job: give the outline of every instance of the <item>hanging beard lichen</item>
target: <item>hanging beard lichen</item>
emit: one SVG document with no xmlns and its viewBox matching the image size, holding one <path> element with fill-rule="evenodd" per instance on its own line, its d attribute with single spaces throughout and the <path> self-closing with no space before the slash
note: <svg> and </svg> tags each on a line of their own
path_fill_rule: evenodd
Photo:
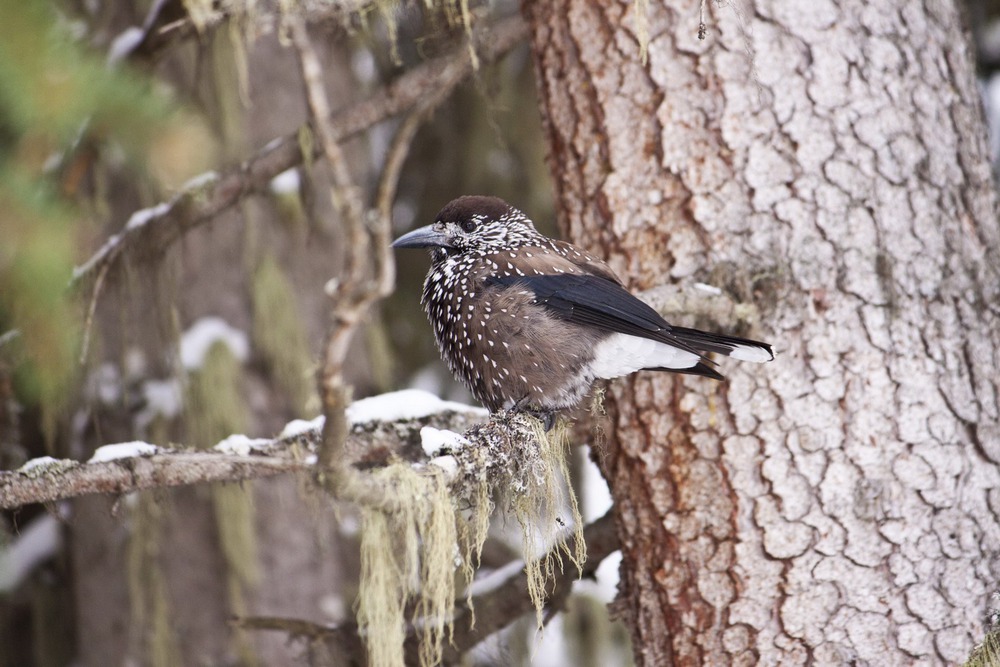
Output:
<svg viewBox="0 0 1000 667">
<path fill-rule="evenodd" d="M 541 628 L 546 583 L 552 580 L 557 566 L 564 568 L 563 555 L 567 556 L 581 573 L 586 557 L 586 547 L 583 536 L 583 524 L 575 494 L 569 486 L 568 451 L 569 426 L 560 419 L 551 431 L 546 432 L 540 422 L 533 420 L 534 439 L 537 444 L 537 455 L 527 460 L 524 472 L 533 475 L 523 492 L 512 499 L 512 508 L 521 528 L 529 594 L 535 607 L 537 623 Z M 560 540 L 559 535 L 568 523 L 561 515 L 564 506 L 568 509 L 573 533 L 573 548 L 567 540 Z M 533 556 L 540 548 L 546 550 L 542 559 Z M 559 546 L 555 549 L 549 548 L 553 543 Z"/>
<path fill-rule="evenodd" d="M 496 495 L 504 509 L 513 513 L 521 528 L 523 555 L 529 595 L 535 607 L 537 619 L 540 627 L 546 594 L 546 585 L 553 577 L 556 566 L 563 568 L 563 554 L 581 571 L 586 558 L 586 547 L 583 537 L 583 524 L 575 494 L 568 485 L 568 448 L 569 426 L 561 420 L 547 433 L 539 420 L 519 413 L 497 413 L 488 423 L 473 429 L 478 446 L 467 448 L 457 455 L 465 477 L 460 485 L 465 491 L 465 497 L 473 503 L 470 533 L 479 540 L 468 545 L 475 547 L 477 558 L 485 539 L 489 516 L 493 507 L 489 499 Z M 572 546 L 562 537 L 566 527 L 573 529 Z M 471 553 L 466 552 L 465 561 L 471 572 Z M 568 521 L 562 515 L 565 509 L 569 514 Z"/>
<path fill-rule="evenodd" d="M 457 540 L 455 512 L 443 470 L 430 467 L 418 470 L 407 463 L 399 462 L 373 473 L 378 483 L 384 486 L 387 496 L 395 499 L 392 511 L 364 507 L 362 514 L 360 591 L 357 609 L 357 619 L 362 635 L 366 637 L 369 662 L 373 667 L 404 666 L 404 643 L 406 636 L 405 608 L 408 602 L 414 602 L 421 637 L 420 648 L 420 665 L 432 665 L 440 662 L 445 631 L 451 627 L 455 589 L 455 551 Z"/>
<path fill-rule="evenodd" d="M 380 508 L 363 508 L 361 546 L 361 577 L 357 613 L 358 626 L 367 643 L 368 663 L 374 667 L 402 667 L 406 662 L 407 607 L 414 610 L 413 626 L 420 636 L 420 664 L 426 666 L 440 663 L 445 636 L 451 634 L 454 615 L 456 559 L 466 584 L 472 581 L 487 533 L 494 496 L 515 516 L 521 528 L 529 591 L 540 626 L 547 585 L 567 557 L 580 571 L 586 558 L 580 513 L 575 495 L 568 486 L 567 446 L 569 429 L 563 421 L 548 433 L 536 419 L 516 414 L 499 414 L 472 431 L 476 443 L 451 453 L 458 466 L 454 478 L 436 465 L 418 467 L 399 461 L 372 473 L 372 480 L 392 501 Z M 561 539 L 569 524 L 573 532 L 572 545 Z"/>
</svg>

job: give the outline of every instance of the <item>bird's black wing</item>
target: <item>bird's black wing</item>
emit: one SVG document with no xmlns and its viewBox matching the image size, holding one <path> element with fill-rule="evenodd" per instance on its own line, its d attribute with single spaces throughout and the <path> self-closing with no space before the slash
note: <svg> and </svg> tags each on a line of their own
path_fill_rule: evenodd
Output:
<svg viewBox="0 0 1000 667">
<path fill-rule="evenodd" d="M 532 293 L 537 303 L 544 305 L 550 314 L 565 320 L 606 330 L 655 340 L 698 355 L 706 364 L 715 364 L 704 356 L 705 352 L 713 352 L 728 356 L 738 349 L 755 348 L 764 351 L 773 358 L 773 352 L 768 344 L 753 340 L 673 326 L 668 323 L 651 307 L 630 293 L 617 282 L 600 276 L 567 273 L 530 276 L 508 276 L 491 279 L 488 283 L 505 286 L 521 286 Z M 716 372 L 700 363 L 690 372 L 722 378 Z"/>
<path fill-rule="evenodd" d="M 536 302 L 545 306 L 551 314 L 561 319 L 614 332 L 637 336 L 662 342 L 701 356 L 698 351 L 672 334 L 671 327 L 654 309 L 634 296 L 618 283 L 599 276 L 568 274 L 493 277 L 486 281 L 488 285 L 523 287 L 532 293 Z"/>
</svg>

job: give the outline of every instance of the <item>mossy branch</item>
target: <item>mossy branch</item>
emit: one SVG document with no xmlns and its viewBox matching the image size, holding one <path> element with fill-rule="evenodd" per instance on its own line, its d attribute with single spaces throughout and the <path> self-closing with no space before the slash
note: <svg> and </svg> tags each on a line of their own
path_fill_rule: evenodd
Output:
<svg viewBox="0 0 1000 667">
<path fill-rule="evenodd" d="M 109 461 L 89 463 L 57 458 L 24 470 L 0 471 L 0 509 L 9 510 L 33 503 L 48 503 L 86 495 L 101 494 L 119 495 L 142 490 L 218 482 L 236 482 L 291 473 L 314 473 L 316 468 L 307 455 L 315 451 L 321 435 L 314 428 L 292 437 L 255 441 L 245 452 L 230 453 L 209 449 L 157 449 L 155 454 L 125 457 Z M 469 413 L 441 412 L 425 418 L 393 422 L 375 422 L 353 426 L 345 444 L 347 456 L 368 466 L 383 464 L 391 459 L 416 460 L 424 456 L 420 446 L 420 428 L 426 425 L 462 430 L 473 424 Z"/>
</svg>

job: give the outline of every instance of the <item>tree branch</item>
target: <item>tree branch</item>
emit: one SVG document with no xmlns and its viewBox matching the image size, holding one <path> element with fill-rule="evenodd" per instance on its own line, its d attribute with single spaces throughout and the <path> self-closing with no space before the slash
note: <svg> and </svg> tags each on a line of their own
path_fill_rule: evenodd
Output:
<svg viewBox="0 0 1000 667">
<path fill-rule="evenodd" d="M 303 163 L 297 132 L 274 140 L 245 162 L 221 173 L 210 172 L 192 180 L 166 202 L 134 214 L 123 230 L 109 238 L 88 260 L 75 269 L 71 285 L 75 287 L 98 273 L 104 265 L 114 264 L 123 252 L 159 254 L 191 229 L 205 224 L 249 195 L 266 191 L 272 179 L 285 171 Z M 337 142 L 352 137 L 385 120 L 415 107 L 432 91 L 445 96 L 474 71 L 466 45 L 459 45 L 444 55 L 428 61 L 412 69 L 365 100 L 332 114 L 329 123 Z M 520 15 L 501 19 L 473 34 L 479 56 L 484 62 L 495 62 L 527 37 L 527 27 Z"/>
<path fill-rule="evenodd" d="M 26 471 L 0 471 L 0 509 L 7 510 L 33 503 L 46 503 L 89 494 L 120 494 L 156 488 L 180 486 L 209 482 L 233 482 L 272 476 L 284 473 L 308 470 L 313 466 L 286 456 L 249 455 L 245 456 L 212 452 L 164 450 L 151 456 L 138 456 L 103 462 L 84 463 L 68 460 L 57 460 Z"/>
<path fill-rule="evenodd" d="M 155 454 L 132 456 L 94 463 L 54 459 L 36 460 L 34 465 L 13 471 L 0 471 L 0 510 L 8 510 L 32 503 L 45 503 L 91 494 L 119 494 L 150 489 L 214 482 L 236 482 L 294 472 L 312 472 L 316 469 L 308 455 L 316 452 L 320 437 L 318 428 L 314 427 L 292 436 L 272 439 L 243 440 L 243 444 L 221 452 L 219 448 L 204 450 L 174 450 L 158 448 Z M 458 405 L 441 402 L 436 410 L 418 418 L 397 421 L 354 423 L 346 443 L 345 457 L 368 467 L 384 464 L 391 460 L 426 460 L 420 445 L 420 429 L 424 426 L 463 431 L 482 419 L 483 411 L 472 408 L 461 412 Z"/>
</svg>

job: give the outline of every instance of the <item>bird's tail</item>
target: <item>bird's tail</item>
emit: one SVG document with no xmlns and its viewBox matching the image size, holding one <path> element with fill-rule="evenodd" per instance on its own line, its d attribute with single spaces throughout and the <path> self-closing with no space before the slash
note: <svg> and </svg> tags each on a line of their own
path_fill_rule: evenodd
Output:
<svg viewBox="0 0 1000 667">
<path fill-rule="evenodd" d="M 713 352 L 739 360 L 761 363 L 775 359 L 770 344 L 748 339 L 711 333 L 689 328 L 671 326 L 670 333 L 675 337 L 699 352 Z"/>
</svg>

